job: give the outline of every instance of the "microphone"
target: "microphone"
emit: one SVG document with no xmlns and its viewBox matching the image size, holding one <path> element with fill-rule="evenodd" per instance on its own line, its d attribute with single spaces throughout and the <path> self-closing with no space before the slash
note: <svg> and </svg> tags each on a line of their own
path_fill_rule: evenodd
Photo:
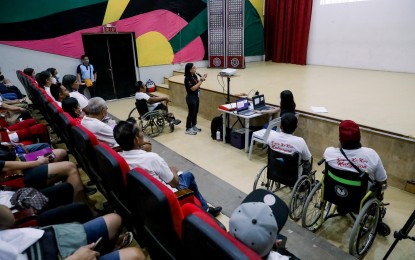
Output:
<svg viewBox="0 0 415 260">
<path fill-rule="evenodd" d="M 200 77 L 202 77 L 202 75 L 196 72 L 196 76 L 197 75 Z"/>
</svg>

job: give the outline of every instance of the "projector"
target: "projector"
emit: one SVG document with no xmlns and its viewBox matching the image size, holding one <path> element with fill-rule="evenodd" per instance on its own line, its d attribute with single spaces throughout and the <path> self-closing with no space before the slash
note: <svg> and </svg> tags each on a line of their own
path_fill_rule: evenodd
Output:
<svg viewBox="0 0 415 260">
<path fill-rule="evenodd" d="M 229 68 L 221 70 L 220 75 L 223 76 L 234 76 L 232 75 L 236 74 L 236 69 Z"/>
</svg>

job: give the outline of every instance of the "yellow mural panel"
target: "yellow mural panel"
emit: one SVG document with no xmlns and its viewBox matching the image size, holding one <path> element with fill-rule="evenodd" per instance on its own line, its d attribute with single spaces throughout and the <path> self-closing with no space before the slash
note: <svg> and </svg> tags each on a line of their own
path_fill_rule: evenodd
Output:
<svg viewBox="0 0 415 260">
<path fill-rule="evenodd" d="M 263 11 L 265 6 L 264 5 L 265 0 L 250 0 L 251 3 L 257 11 L 261 19 L 262 24 L 264 25 L 264 20 Z"/>
<path fill-rule="evenodd" d="M 139 65 L 140 67 L 157 65 L 164 64 L 171 64 L 174 58 L 173 50 L 169 42 L 161 33 L 152 31 L 154 32 L 149 32 L 142 35 L 136 39 L 137 53 Z"/>
<path fill-rule="evenodd" d="M 103 25 L 113 22 L 118 21 L 122 15 L 127 6 L 130 1 L 131 0 L 108 0 L 108 3 L 106 11 L 103 22 Z"/>
</svg>

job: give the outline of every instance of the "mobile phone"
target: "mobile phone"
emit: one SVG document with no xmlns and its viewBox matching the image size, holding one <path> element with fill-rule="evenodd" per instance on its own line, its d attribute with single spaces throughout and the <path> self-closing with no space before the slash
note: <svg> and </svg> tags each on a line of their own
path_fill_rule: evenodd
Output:
<svg viewBox="0 0 415 260">
<path fill-rule="evenodd" d="M 95 243 L 94 247 L 91 249 L 97 249 L 102 239 L 102 237 L 98 238 L 98 239 Z"/>
<path fill-rule="evenodd" d="M 53 160 L 56 156 L 55 154 L 51 152 L 52 153 L 48 153 L 43 156 L 46 157 L 47 157 L 49 161 Z"/>
</svg>

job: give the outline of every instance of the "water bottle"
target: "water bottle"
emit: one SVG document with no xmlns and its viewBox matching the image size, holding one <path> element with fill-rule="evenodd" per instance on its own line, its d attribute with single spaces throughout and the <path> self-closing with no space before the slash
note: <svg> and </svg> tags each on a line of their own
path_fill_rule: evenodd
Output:
<svg viewBox="0 0 415 260">
<path fill-rule="evenodd" d="M 217 141 L 221 141 L 221 136 L 219 128 L 216 132 L 216 139 Z"/>
</svg>

